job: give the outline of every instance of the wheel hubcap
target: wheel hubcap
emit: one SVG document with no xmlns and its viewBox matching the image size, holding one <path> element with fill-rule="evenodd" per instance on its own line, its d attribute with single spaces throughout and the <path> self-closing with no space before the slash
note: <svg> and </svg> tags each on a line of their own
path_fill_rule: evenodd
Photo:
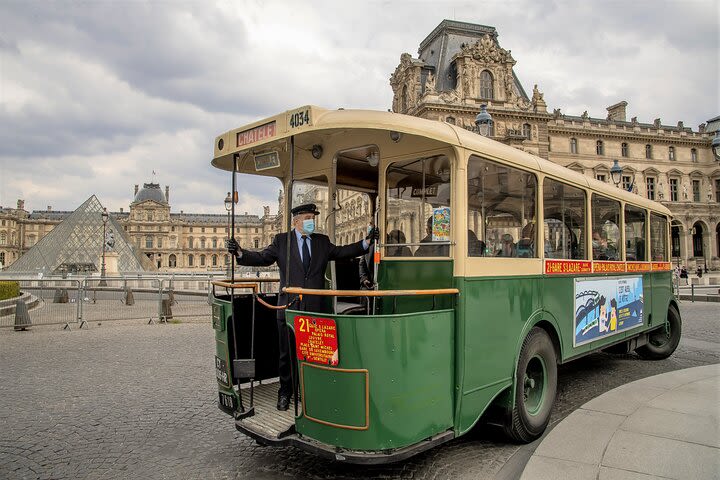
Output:
<svg viewBox="0 0 720 480">
<path fill-rule="evenodd" d="M 538 356 L 534 356 L 529 360 L 524 377 L 524 386 L 523 393 L 526 410 L 530 415 L 534 415 L 538 413 L 543 406 L 546 386 L 546 369 L 545 364 L 542 358 Z"/>
</svg>

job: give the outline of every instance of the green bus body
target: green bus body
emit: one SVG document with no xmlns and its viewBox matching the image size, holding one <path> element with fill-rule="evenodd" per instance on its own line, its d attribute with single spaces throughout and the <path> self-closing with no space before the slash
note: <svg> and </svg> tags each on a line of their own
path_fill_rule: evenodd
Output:
<svg viewBox="0 0 720 480">
<path fill-rule="evenodd" d="M 456 299 L 436 300 L 436 310 L 429 311 L 429 299 L 425 298 L 383 303 L 380 308 L 388 312 L 378 315 L 346 315 L 314 314 L 319 317 L 334 319 L 337 323 L 340 361 L 337 367 L 320 367 L 316 364 L 300 361 L 305 410 L 296 418 L 295 431 L 306 440 L 361 453 L 383 451 L 388 452 L 388 459 L 397 460 L 390 454 L 393 450 L 420 444 L 435 436 L 448 432 L 447 439 L 462 435 L 470 430 L 493 402 L 509 402 L 521 342 L 533 327 L 538 325 L 550 333 L 561 363 L 626 340 L 663 325 L 669 306 L 675 302 L 671 286 L 671 272 L 653 272 L 642 275 L 646 305 L 642 326 L 573 348 L 573 275 L 460 278 L 451 278 L 452 261 L 384 262 L 382 282 L 387 289 L 420 287 L 427 288 L 456 287 L 461 291 Z M 230 363 L 226 324 L 231 321 L 229 301 L 215 299 L 213 310 L 217 356 Z M 295 316 L 306 312 L 286 311 L 286 321 L 292 329 Z M 220 383 L 220 391 L 237 397 L 233 389 Z M 347 451 L 343 458 L 353 460 Z"/>
</svg>

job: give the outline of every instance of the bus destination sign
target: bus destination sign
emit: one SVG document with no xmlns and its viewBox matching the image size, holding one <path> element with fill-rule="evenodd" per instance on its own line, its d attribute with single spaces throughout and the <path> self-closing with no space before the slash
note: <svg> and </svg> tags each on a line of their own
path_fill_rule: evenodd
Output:
<svg viewBox="0 0 720 480">
<path fill-rule="evenodd" d="M 326 318 L 320 318 L 301 315 L 294 317 L 294 322 L 296 342 L 296 352 L 298 359 L 310 362 L 326 365 L 338 365 L 339 359 L 337 336 L 337 328 L 335 320 Z"/>
<path fill-rule="evenodd" d="M 545 274 L 571 274 L 592 273 L 592 264 L 590 261 L 556 260 L 545 260 Z"/>
<path fill-rule="evenodd" d="M 276 135 L 276 122 L 273 121 L 266 124 L 255 127 L 254 128 L 237 133 L 236 138 L 237 147 L 241 147 L 247 145 L 261 141 Z"/>
</svg>

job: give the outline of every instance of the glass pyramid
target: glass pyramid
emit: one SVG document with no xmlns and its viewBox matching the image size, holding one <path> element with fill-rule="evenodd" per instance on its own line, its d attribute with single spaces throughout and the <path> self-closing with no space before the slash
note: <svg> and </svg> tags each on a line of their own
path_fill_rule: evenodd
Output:
<svg viewBox="0 0 720 480">
<path fill-rule="evenodd" d="M 7 271 L 40 273 L 49 274 L 96 272 L 101 271 L 101 259 L 104 240 L 111 237 L 112 247 L 106 250 L 118 253 L 118 271 L 123 272 L 138 272 L 146 270 L 143 266 L 141 256 L 133 246 L 124 230 L 112 216 L 108 217 L 105 239 L 103 237 L 102 206 L 96 196 L 94 194 L 9 267 Z"/>
</svg>

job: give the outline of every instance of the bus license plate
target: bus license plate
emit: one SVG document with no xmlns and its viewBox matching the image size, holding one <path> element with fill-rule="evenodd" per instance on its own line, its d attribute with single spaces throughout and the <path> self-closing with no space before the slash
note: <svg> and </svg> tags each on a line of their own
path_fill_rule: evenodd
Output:
<svg viewBox="0 0 720 480">
<path fill-rule="evenodd" d="M 221 392 L 219 392 L 219 404 L 222 409 L 232 411 L 236 411 L 236 401 L 234 396 Z"/>
<path fill-rule="evenodd" d="M 229 380 L 228 375 L 227 364 L 225 360 L 219 358 L 219 357 L 215 356 L 216 376 L 218 382 L 222 383 L 229 386 Z"/>
</svg>

